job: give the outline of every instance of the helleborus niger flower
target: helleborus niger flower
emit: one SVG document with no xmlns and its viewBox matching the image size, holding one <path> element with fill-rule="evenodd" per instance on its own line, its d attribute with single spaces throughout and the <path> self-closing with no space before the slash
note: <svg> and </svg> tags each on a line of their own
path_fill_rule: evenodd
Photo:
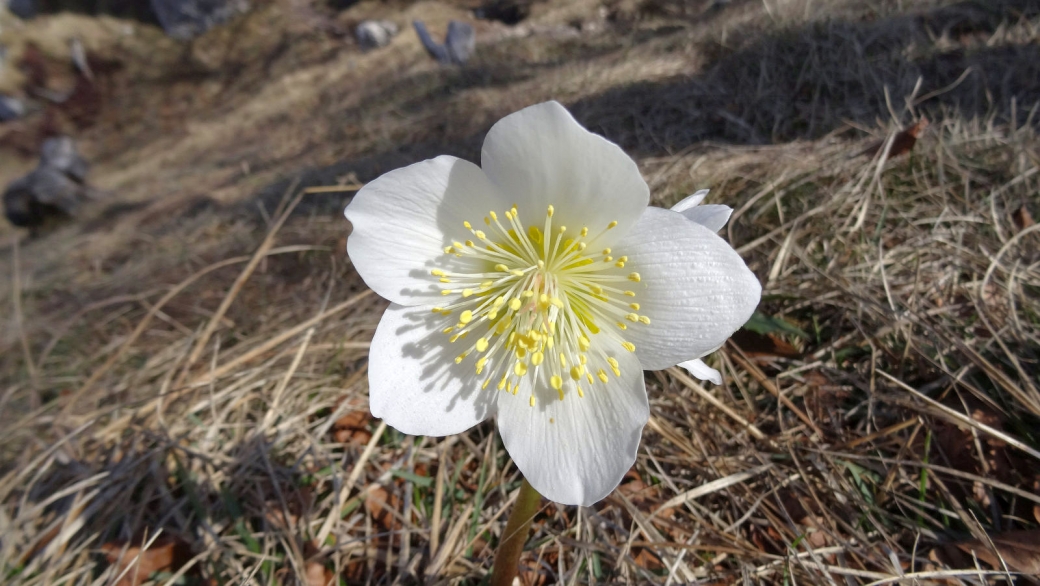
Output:
<svg viewBox="0 0 1040 586">
<path fill-rule="evenodd" d="M 484 140 L 480 166 L 446 155 L 389 172 L 360 189 L 344 213 L 354 227 L 347 244 L 350 258 L 368 286 L 391 303 L 378 325 L 368 358 L 371 413 L 405 434 L 440 436 L 462 432 L 494 415 L 507 452 L 533 487 L 546 497 L 562 504 L 591 505 L 611 492 L 634 461 L 649 409 L 642 370 L 667 368 L 713 352 L 750 317 L 760 298 L 760 284 L 735 251 L 714 233 L 728 217 L 728 211 L 685 201 L 696 213 L 648 207 L 649 190 L 635 163 L 616 145 L 583 129 L 559 103 L 547 102 L 511 114 L 493 126 Z"/>
</svg>

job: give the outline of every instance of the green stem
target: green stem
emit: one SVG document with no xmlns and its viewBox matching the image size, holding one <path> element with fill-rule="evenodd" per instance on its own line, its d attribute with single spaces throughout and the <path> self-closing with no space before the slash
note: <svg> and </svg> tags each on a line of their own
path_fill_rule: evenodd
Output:
<svg viewBox="0 0 1040 586">
<path fill-rule="evenodd" d="M 494 561 L 493 572 L 490 586 L 511 586 L 518 572 L 519 560 L 528 536 L 531 522 L 539 510 L 542 497 L 529 483 L 525 477 L 522 483 L 519 494 L 504 531 L 498 547 Z"/>
</svg>

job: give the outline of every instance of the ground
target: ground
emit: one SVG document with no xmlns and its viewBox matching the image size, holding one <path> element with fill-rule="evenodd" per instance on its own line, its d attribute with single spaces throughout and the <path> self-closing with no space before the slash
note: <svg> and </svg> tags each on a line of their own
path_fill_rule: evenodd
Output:
<svg viewBox="0 0 1040 586">
<path fill-rule="evenodd" d="M 441 153 L 478 160 L 482 136 L 495 120 L 526 105 L 554 98 L 637 160 L 657 205 L 668 206 L 699 188 L 736 211 L 723 233 L 761 280 L 764 298 L 753 321 L 707 361 L 725 374 L 723 386 L 697 383 L 678 369 L 646 373 L 652 413 L 634 468 L 611 496 L 590 509 L 543 505 L 523 557 L 523 583 L 883 583 L 1006 579 L 1040 572 L 1040 364 L 1040 197 L 1040 121 L 1040 3 L 1024 0 L 731 0 L 574 0 L 533 3 L 529 17 L 514 25 L 473 20 L 474 2 L 362 2 L 340 11 L 310 0 L 258 0 L 250 13 L 189 43 L 176 43 L 143 23 L 60 13 L 22 24 L 0 16 L 8 66 L 0 71 L 0 91 L 16 93 L 35 83 L 77 97 L 0 126 L 0 185 L 30 170 L 42 136 L 71 133 L 92 165 L 91 182 L 103 194 L 71 221 L 31 236 L 4 225 L 0 269 L 0 397 L 0 573 L 5 583 L 480 583 L 486 576 L 520 478 L 489 423 L 449 439 L 403 436 L 367 415 L 366 349 L 384 305 L 350 268 L 342 208 L 359 186 L 388 170 Z M 441 35 L 452 18 L 475 22 L 478 55 L 464 67 L 441 67 L 426 56 L 409 24 L 419 17 Z M 364 53 L 352 42 L 352 26 L 367 17 L 391 18 L 403 29 L 390 46 Z M 69 40 L 84 43 L 95 79 L 86 83 L 69 64 Z"/>
</svg>

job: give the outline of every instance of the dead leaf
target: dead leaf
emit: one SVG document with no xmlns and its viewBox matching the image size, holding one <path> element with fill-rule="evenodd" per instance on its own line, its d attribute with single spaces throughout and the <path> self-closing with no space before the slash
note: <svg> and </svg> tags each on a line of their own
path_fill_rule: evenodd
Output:
<svg viewBox="0 0 1040 586">
<path fill-rule="evenodd" d="M 151 574 L 162 571 L 174 573 L 192 558 L 191 546 L 183 540 L 173 535 L 163 534 L 150 543 L 147 549 L 142 550 L 142 546 L 149 540 L 143 538 L 132 542 L 142 545 L 130 545 L 126 542 L 109 542 L 100 547 L 110 564 L 118 565 L 117 575 L 123 572 L 123 576 L 114 586 L 135 586 L 147 580 Z"/>
<path fill-rule="evenodd" d="M 1033 226 L 1035 222 L 1028 208 L 1024 204 L 1012 213 L 1012 219 L 1017 231 L 1021 231 L 1029 227 Z"/>
<path fill-rule="evenodd" d="M 356 410 L 348 413 L 336 420 L 332 428 L 333 437 L 336 442 L 341 443 L 353 443 L 361 445 L 367 444 L 371 438 L 372 434 L 369 429 L 369 425 L 372 419 L 370 412 L 367 410 Z"/>
<path fill-rule="evenodd" d="M 923 132 L 928 127 L 929 121 L 925 118 L 923 118 L 912 126 L 897 133 L 892 142 L 886 158 L 891 159 L 902 155 L 910 151 L 915 145 L 917 140 Z M 859 155 L 866 155 L 872 158 L 877 155 L 880 150 L 884 145 L 886 141 L 880 141 L 871 145 L 859 153 Z"/>
<path fill-rule="evenodd" d="M 381 486 L 377 486 L 369 490 L 366 496 L 365 502 L 365 506 L 375 523 L 381 528 L 391 531 L 400 529 L 400 522 L 391 511 L 396 510 L 400 507 L 400 501 L 396 494 L 392 494 L 385 488 Z"/>
<path fill-rule="evenodd" d="M 995 555 L 989 544 L 984 544 L 978 540 L 972 540 L 956 544 L 964 553 L 973 554 L 997 570 L 1003 570 L 1001 558 L 1010 570 L 1032 575 L 1040 575 L 1040 529 L 1009 531 L 991 537 L 992 544 L 999 554 L 1000 559 Z"/>
</svg>

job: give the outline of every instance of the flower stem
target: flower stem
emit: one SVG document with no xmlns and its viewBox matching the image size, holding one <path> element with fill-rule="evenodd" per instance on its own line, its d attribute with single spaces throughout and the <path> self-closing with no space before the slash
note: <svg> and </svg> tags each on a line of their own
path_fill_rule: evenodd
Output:
<svg viewBox="0 0 1040 586">
<path fill-rule="evenodd" d="M 496 553 L 490 586 L 511 586 L 518 571 L 519 559 L 527 539 L 531 523 L 540 508 L 542 496 L 533 488 L 525 478 L 522 483 L 519 494 L 504 531 Z"/>
</svg>

